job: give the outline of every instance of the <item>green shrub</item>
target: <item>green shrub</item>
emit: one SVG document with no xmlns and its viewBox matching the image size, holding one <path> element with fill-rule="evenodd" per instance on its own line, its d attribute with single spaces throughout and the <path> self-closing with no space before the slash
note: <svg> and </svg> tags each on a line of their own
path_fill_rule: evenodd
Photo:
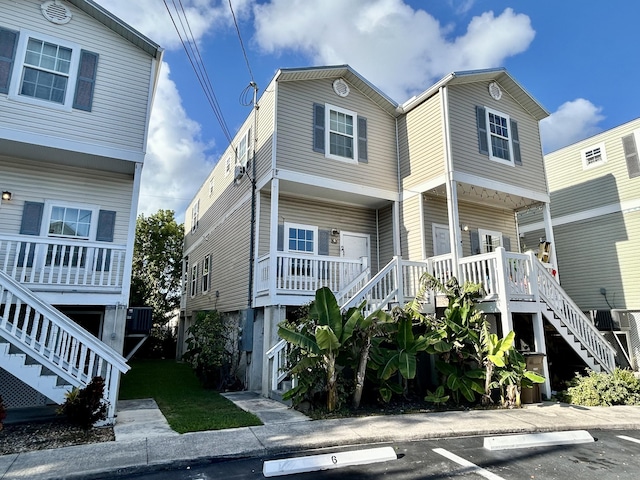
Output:
<svg viewBox="0 0 640 480">
<path fill-rule="evenodd" d="M 569 387 L 561 396 L 563 400 L 576 405 L 591 406 L 634 405 L 640 405 L 640 382 L 631 371 L 617 368 L 611 373 L 600 373 L 593 371 L 584 376 L 579 374 L 570 382 Z"/>
<path fill-rule="evenodd" d="M 77 425 L 86 430 L 90 429 L 96 422 L 106 420 L 108 404 L 104 399 L 104 381 L 102 377 L 96 376 L 84 389 L 75 388 L 67 393 L 65 402 L 58 411 L 59 414 L 64 414 L 70 423 Z"/>
</svg>

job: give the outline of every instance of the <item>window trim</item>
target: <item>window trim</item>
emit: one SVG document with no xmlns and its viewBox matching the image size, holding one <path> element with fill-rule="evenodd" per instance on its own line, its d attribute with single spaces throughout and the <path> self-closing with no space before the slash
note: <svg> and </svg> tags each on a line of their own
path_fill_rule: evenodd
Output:
<svg viewBox="0 0 640 480">
<path fill-rule="evenodd" d="M 206 254 L 203 261 L 202 276 L 202 294 L 209 292 L 210 276 L 210 264 L 211 266 L 210 258 L 210 254 Z"/>
<path fill-rule="evenodd" d="M 587 148 L 581 150 L 581 157 L 583 170 L 589 170 L 598 167 L 607 163 L 607 158 L 605 146 L 605 142 L 600 142 L 602 143 L 594 144 Z M 600 159 L 593 162 L 588 164 L 587 158 L 587 154 L 597 149 L 601 150 L 600 151 Z"/>
<path fill-rule="evenodd" d="M 311 255 L 318 256 L 318 227 L 316 226 L 303 224 L 284 222 L 284 237 L 283 241 L 284 245 L 284 252 L 289 253 Z M 291 228 L 307 230 L 314 232 L 313 248 L 313 252 L 309 252 L 297 250 L 291 250 L 289 247 L 289 237 L 288 233 Z"/>
<path fill-rule="evenodd" d="M 237 144 L 236 153 L 236 165 L 240 165 L 244 167 L 248 166 L 249 160 L 249 156 L 251 141 L 250 136 L 251 128 L 248 128 L 245 132 L 239 139 Z M 241 156 L 240 149 L 243 143 L 244 141 L 245 147 L 245 151 Z"/>
<path fill-rule="evenodd" d="M 192 267 L 191 276 L 191 280 L 190 295 L 192 298 L 196 296 L 197 290 L 197 280 L 198 266 L 197 261 Z"/>
<path fill-rule="evenodd" d="M 47 200 L 43 203 L 45 204 L 41 226 L 40 236 L 51 238 L 63 238 L 82 241 L 96 241 L 96 236 L 97 232 L 100 208 L 98 205 L 88 204 L 80 204 L 62 201 Z M 50 234 L 49 230 L 52 212 L 53 207 L 58 207 L 87 210 L 91 211 L 91 223 L 88 238 L 80 237 L 73 237 L 55 234 Z"/>
<path fill-rule="evenodd" d="M 72 111 L 78 77 L 77 78 L 79 64 L 81 55 L 81 45 L 64 40 L 45 34 L 24 29 L 20 29 L 8 94 L 9 99 L 34 105 L 42 106 L 65 111 Z M 41 99 L 20 94 L 25 63 L 26 50 L 28 42 L 31 38 L 71 49 L 72 53 L 69 70 L 64 102 L 61 104 Z"/>
<path fill-rule="evenodd" d="M 508 165 L 515 166 L 513 146 L 513 134 L 510 115 L 504 113 L 485 106 L 485 113 L 486 131 L 487 137 L 489 158 L 494 161 Z M 502 158 L 494 155 L 491 139 L 493 135 L 491 132 L 489 117 L 490 114 L 492 114 L 506 119 L 508 136 L 509 154 L 510 159 L 508 160 Z M 500 135 L 495 135 L 499 138 L 505 138 Z"/>
<path fill-rule="evenodd" d="M 325 157 L 349 163 L 358 164 L 358 146 L 359 140 L 358 115 L 356 112 L 333 105 L 326 103 L 325 106 L 325 126 L 324 130 L 325 142 Z M 333 111 L 347 115 L 352 116 L 352 122 L 353 134 L 349 136 L 339 132 L 335 132 L 336 134 L 350 137 L 352 140 L 353 157 L 351 158 L 330 153 L 331 151 L 331 144 L 330 140 L 332 131 L 330 127 L 330 119 L 331 111 Z"/>
<path fill-rule="evenodd" d="M 504 241 L 502 232 L 478 228 L 478 234 L 481 253 L 489 253 L 494 252 L 496 248 L 504 246 Z M 495 248 L 490 252 L 485 249 L 486 244 L 483 238 L 488 235 L 492 237 L 499 237 L 500 241 L 500 245 L 492 247 Z"/>
</svg>

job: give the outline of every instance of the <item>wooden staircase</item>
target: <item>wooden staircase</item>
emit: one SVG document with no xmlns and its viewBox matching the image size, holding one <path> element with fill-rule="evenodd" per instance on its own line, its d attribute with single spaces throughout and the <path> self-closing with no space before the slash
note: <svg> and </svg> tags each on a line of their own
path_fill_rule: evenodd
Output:
<svg viewBox="0 0 640 480">
<path fill-rule="evenodd" d="M 65 393 L 75 387 L 84 387 L 96 376 L 101 376 L 105 382 L 105 399 L 108 403 L 108 418 L 113 419 L 115 412 L 119 374 L 130 370 L 124 358 L 52 306 L 42 301 L 38 296 L 0 270 L 0 367 L 4 369 L 56 403 L 61 404 L 65 399 Z"/>
</svg>

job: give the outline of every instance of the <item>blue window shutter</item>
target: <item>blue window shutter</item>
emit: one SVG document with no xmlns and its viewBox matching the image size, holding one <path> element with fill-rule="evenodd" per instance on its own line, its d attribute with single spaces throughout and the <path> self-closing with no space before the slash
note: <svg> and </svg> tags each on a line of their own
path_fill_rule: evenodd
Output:
<svg viewBox="0 0 640 480">
<path fill-rule="evenodd" d="M 512 145 L 514 160 L 515 165 L 522 165 L 522 161 L 521 154 L 519 137 L 518 128 L 517 122 L 514 120 L 510 120 L 511 137 L 512 141 Z"/>
<path fill-rule="evenodd" d="M 325 109 L 324 105 L 313 103 L 314 117 L 314 121 L 313 150 L 320 153 L 325 153 Z"/>
<path fill-rule="evenodd" d="M 357 116 L 358 128 L 358 161 L 361 163 L 368 163 L 367 138 L 367 119 L 363 117 Z"/>
<path fill-rule="evenodd" d="M 109 242 L 113 242 L 115 225 L 116 212 L 112 211 L 100 210 L 98 219 L 98 223 L 96 235 L 96 241 Z"/>
<path fill-rule="evenodd" d="M 478 135 L 479 147 L 479 152 L 485 155 L 489 155 L 488 144 L 487 132 L 486 121 L 486 113 L 485 108 L 480 106 L 476 106 L 476 115 Z"/>
<path fill-rule="evenodd" d="M 278 224 L 278 229 L 277 236 L 278 234 L 277 241 L 277 250 L 280 251 L 284 251 L 284 225 L 280 224 Z"/>
<path fill-rule="evenodd" d="M 504 236 L 503 234 L 502 238 L 503 246 L 504 247 L 506 251 L 511 251 L 511 242 L 510 237 Z"/>
<path fill-rule="evenodd" d="M 330 231 L 328 230 L 318 230 L 318 255 L 329 255 Z"/>
<path fill-rule="evenodd" d="M 640 162 L 635 139 L 634 134 L 630 134 L 622 138 L 622 142 L 628 171 L 629 178 L 632 178 L 640 176 Z"/>
<path fill-rule="evenodd" d="M 75 94 L 72 108 L 87 111 L 91 111 L 94 91 L 98 59 L 98 54 L 82 50 L 78 70 Z"/>
<path fill-rule="evenodd" d="M 9 87 L 16 50 L 18 36 L 18 32 L 0 28 L 0 93 L 8 93 Z"/>
<path fill-rule="evenodd" d="M 471 252 L 472 255 L 480 254 L 481 253 L 479 233 L 477 230 L 470 230 L 469 232 L 470 236 Z"/>
<path fill-rule="evenodd" d="M 20 233 L 22 235 L 40 235 L 44 207 L 44 203 L 25 201 L 23 211 L 21 222 Z"/>
</svg>

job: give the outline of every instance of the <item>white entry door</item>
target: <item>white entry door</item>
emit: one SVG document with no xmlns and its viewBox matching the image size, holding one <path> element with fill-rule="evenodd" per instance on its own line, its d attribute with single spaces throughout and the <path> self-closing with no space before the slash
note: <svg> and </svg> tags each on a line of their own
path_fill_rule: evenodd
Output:
<svg viewBox="0 0 640 480">
<path fill-rule="evenodd" d="M 370 258 L 370 242 L 369 235 L 365 234 L 346 232 L 341 232 L 340 239 L 341 257 L 348 259 L 360 259 L 364 257 Z M 353 268 L 350 264 L 345 264 L 342 270 L 342 276 L 341 283 L 343 287 L 348 284 L 357 277 L 361 270 Z"/>
<path fill-rule="evenodd" d="M 451 253 L 450 236 L 449 231 L 449 227 L 446 225 L 436 224 L 432 224 L 433 236 L 433 240 L 434 256 L 442 255 L 446 254 Z"/>
</svg>

